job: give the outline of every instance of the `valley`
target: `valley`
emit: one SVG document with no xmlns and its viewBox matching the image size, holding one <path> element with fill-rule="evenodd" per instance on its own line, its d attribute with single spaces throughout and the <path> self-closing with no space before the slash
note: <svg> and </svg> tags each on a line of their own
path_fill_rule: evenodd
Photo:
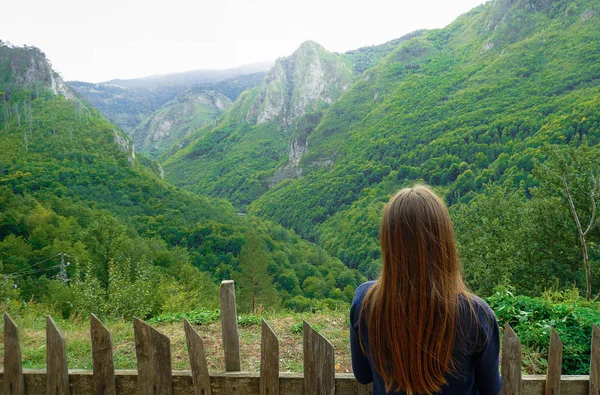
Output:
<svg viewBox="0 0 600 395">
<path fill-rule="evenodd" d="M 379 226 L 384 205 L 399 188 L 421 183 L 432 186 L 450 208 L 466 283 L 493 306 L 500 320 L 525 333 L 526 370 L 541 373 L 540 360 L 547 356 L 547 329 L 556 325 L 568 341 L 568 374 L 582 373 L 592 324 L 598 320 L 600 285 L 600 228 L 598 217 L 600 170 L 600 4 L 594 0 L 492 0 L 473 9 L 442 29 L 420 30 L 381 44 L 338 53 L 310 40 L 269 64 L 253 64 L 230 70 L 206 70 L 100 83 L 63 81 L 40 49 L 0 43 L 0 269 L 6 280 L 0 285 L 0 305 L 23 322 L 39 325 L 43 313 L 51 312 L 67 325 L 92 312 L 126 333 L 122 323 L 134 316 L 150 320 L 216 310 L 219 281 L 234 278 L 241 313 L 249 317 L 269 316 L 283 332 L 302 317 L 314 317 L 344 348 L 347 308 L 359 283 L 378 277 L 381 266 Z M 348 354 L 343 354 L 339 372 L 347 370 Z M 288 371 L 297 371 L 298 362 L 290 361 Z M 328 314 L 337 323 L 329 327 Z"/>
</svg>

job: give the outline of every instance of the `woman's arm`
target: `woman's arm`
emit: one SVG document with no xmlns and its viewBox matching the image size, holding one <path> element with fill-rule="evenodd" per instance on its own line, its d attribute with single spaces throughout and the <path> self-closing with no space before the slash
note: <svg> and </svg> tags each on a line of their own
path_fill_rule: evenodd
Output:
<svg viewBox="0 0 600 395">
<path fill-rule="evenodd" d="M 475 382 L 481 395 L 495 395 L 500 393 L 502 386 L 502 380 L 500 376 L 499 365 L 500 344 L 498 323 L 493 311 L 486 304 L 482 306 L 485 313 L 479 315 L 479 322 L 481 330 L 480 335 L 484 342 L 482 348 L 474 355 L 472 360 L 475 374 Z"/>
<path fill-rule="evenodd" d="M 358 326 L 359 314 L 362 302 L 362 297 L 357 298 L 356 294 L 350 310 L 350 346 L 353 372 L 356 379 L 362 384 L 366 384 L 372 382 L 373 380 L 371 369 L 368 358 L 363 352 L 360 345 L 360 336 L 358 333 Z"/>
</svg>

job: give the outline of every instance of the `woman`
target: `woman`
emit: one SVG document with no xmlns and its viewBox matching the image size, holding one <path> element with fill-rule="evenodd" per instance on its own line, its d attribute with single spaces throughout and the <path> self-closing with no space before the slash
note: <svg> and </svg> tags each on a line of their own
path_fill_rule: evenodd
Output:
<svg viewBox="0 0 600 395">
<path fill-rule="evenodd" d="M 485 302 L 468 291 L 462 279 L 452 225 L 447 208 L 440 198 L 428 187 L 416 186 L 400 190 L 386 206 L 380 228 L 380 240 L 383 264 L 382 273 L 378 280 L 365 283 L 358 287 L 350 311 L 350 337 L 353 371 L 357 380 L 364 384 L 373 382 L 373 394 L 499 394 L 502 385 L 498 367 L 499 357 L 499 336 L 498 325 L 493 312 Z"/>
</svg>

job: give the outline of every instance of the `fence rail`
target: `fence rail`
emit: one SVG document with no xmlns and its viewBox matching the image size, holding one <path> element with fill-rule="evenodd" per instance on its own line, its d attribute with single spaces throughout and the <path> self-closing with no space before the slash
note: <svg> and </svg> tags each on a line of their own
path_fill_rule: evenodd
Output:
<svg viewBox="0 0 600 395">
<path fill-rule="evenodd" d="M 2 395 L 54 394 L 59 395 L 208 395 L 231 394 L 264 395 L 319 394 L 362 395 L 371 394 L 371 385 L 360 385 L 351 374 L 335 374 L 334 349 L 330 342 L 313 329 L 307 321 L 303 322 L 303 337 L 304 373 L 279 373 L 279 341 L 266 321 L 262 320 L 260 373 L 241 372 L 234 283 L 226 280 L 221 285 L 221 313 L 226 372 L 209 374 L 203 340 L 186 319 L 183 323 L 190 362 L 191 371 L 172 371 L 169 338 L 141 320 L 134 319 L 134 333 L 138 370 L 114 370 L 111 334 L 93 314 L 90 319 L 90 329 L 92 348 L 93 370 L 68 370 L 67 365 L 64 336 L 51 317 L 46 319 L 47 370 L 22 369 L 18 329 L 8 314 L 4 313 L 4 370 L 0 372 Z M 594 324 L 591 344 L 590 376 L 561 376 L 562 344 L 554 329 L 551 334 L 547 376 L 523 376 L 521 372 L 521 350 L 518 337 L 507 324 L 504 331 L 501 371 L 504 383 L 503 395 L 556 395 L 560 394 L 579 395 L 589 394 L 600 395 L 600 329 Z"/>
</svg>

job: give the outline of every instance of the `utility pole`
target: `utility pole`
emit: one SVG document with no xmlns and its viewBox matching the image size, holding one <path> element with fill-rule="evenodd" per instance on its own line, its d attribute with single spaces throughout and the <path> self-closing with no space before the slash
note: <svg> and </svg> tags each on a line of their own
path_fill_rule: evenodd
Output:
<svg viewBox="0 0 600 395">
<path fill-rule="evenodd" d="M 65 285 L 70 281 L 67 274 L 66 267 L 70 265 L 70 262 L 65 262 L 64 256 L 70 256 L 64 253 L 58 253 L 61 257 L 60 270 L 56 277 L 58 280 L 62 281 Z"/>
</svg>

